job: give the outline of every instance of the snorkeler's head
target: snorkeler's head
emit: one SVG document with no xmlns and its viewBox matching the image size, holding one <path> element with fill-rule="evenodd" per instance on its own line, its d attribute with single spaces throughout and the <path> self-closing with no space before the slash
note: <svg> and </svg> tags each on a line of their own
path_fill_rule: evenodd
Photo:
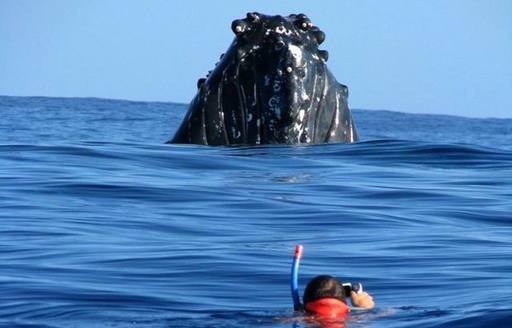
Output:
<svg viewBox="0 0 512 328">
<path fill-rule="evenodd" d="M 345 302 L 345 298 L 344 291 L 342 284 L 337 280 L 333 277 L 328 275 L 321 275 L 312 279 L 308 284 L 304 292 L 303 301 L 305 305 L 311 302 L 324 298 L 333 298 Z"/>
</svg>

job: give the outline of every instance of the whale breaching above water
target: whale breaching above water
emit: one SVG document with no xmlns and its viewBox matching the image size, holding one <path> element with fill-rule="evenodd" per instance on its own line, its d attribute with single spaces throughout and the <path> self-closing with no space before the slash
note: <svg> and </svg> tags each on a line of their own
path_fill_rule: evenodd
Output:
<svg viewBox="0 0 512 328">
<path fill-rule="evenodd" d="M 211 72 L 204 78 L 199 79 L 197 84 L 198 90 L 189 107 L 188 111 L 175 135 L 168 143 L 187 143 L 209 145 L 303 144 L 354 142 L 358 140 L 358 134 L 347 103 L 348 89 L 345 85 L 338 83 L 333 75 L 327 68 L 328 52 L 317 48 L 325 40 L 325 33 L 311 23 L 310 19 L 304 14 L 281 16 L 272 16 L 255 13 L 248 13 L 245 19 L 234 20 L 231 25 L 236 38 Z"/>
</svg>

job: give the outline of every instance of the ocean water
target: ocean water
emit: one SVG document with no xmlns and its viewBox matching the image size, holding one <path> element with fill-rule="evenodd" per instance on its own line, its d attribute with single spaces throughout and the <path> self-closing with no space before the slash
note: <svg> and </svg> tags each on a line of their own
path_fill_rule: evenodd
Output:
<svg viewBox="0 0 512 328">
<path fill-rule="evenodd" d="M 293 313 L 289 287 L 290 265 L 295 244 L 303 244 L 305 249 L 299 276 L 301 291 L 309 279 L 319 274 L 332 274 L 345 281 L 360 281 L 374 297 L 377 307 L 368 311 L 354 311 L 345 323 L 346 327 L 512 327 L 512 119 L 480 119 L 371 110 L 353 110 L 362 140 L 355 144 L 300 146 L 219 147 L 163 144 L 172 136 L 187 108 L 182 104 L 74 98 L 0 97 L 0 327 L 318 327 Z"/>
</svg>

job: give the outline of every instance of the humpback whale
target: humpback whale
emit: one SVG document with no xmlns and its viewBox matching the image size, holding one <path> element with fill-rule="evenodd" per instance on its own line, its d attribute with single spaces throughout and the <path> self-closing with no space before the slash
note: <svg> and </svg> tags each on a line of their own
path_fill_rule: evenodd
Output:
<svg viewBox="0 0 512 328">
<path fill-rule="evenodd" d="M 305 144 L 353 142 L 358 141 L 358 134 L 347 103 L 348 89 L 345 85 L 338 83 L 326 65 L 329 53 L 325 50 L 319 50 L 318 46 L 325 40 L 325 33 L 311 23 L 310 19 L 304 14 L 284 16 L 277 15 L 271 16 L 254 12 L 248 13 L 246 18 L 234 20 L 231 27 L 235 35 L 233 42 L 211 72 L 204 78 L 199 79 L 197 85 L 198 89 L 179 128 L 174 136 L 168 143 L 187 143 L 209 145 Z"/>
</svg>

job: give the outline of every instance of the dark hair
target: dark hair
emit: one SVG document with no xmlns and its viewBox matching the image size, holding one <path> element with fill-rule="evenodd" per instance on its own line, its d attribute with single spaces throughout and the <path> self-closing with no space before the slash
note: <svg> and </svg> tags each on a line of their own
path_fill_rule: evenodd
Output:
<svg viewBox="0 0 512 328">
<path fill-rule="evenodd" d="M 322 298 L 334 298 L 345 302 L 345 297 L 343 288 L 341 283 L 333 277 L 328 275 L 321 275 L 312 279 L 308 284 L 305 289 L 303 299 L 304 304 L 315 301 Z"/>
</svg>

